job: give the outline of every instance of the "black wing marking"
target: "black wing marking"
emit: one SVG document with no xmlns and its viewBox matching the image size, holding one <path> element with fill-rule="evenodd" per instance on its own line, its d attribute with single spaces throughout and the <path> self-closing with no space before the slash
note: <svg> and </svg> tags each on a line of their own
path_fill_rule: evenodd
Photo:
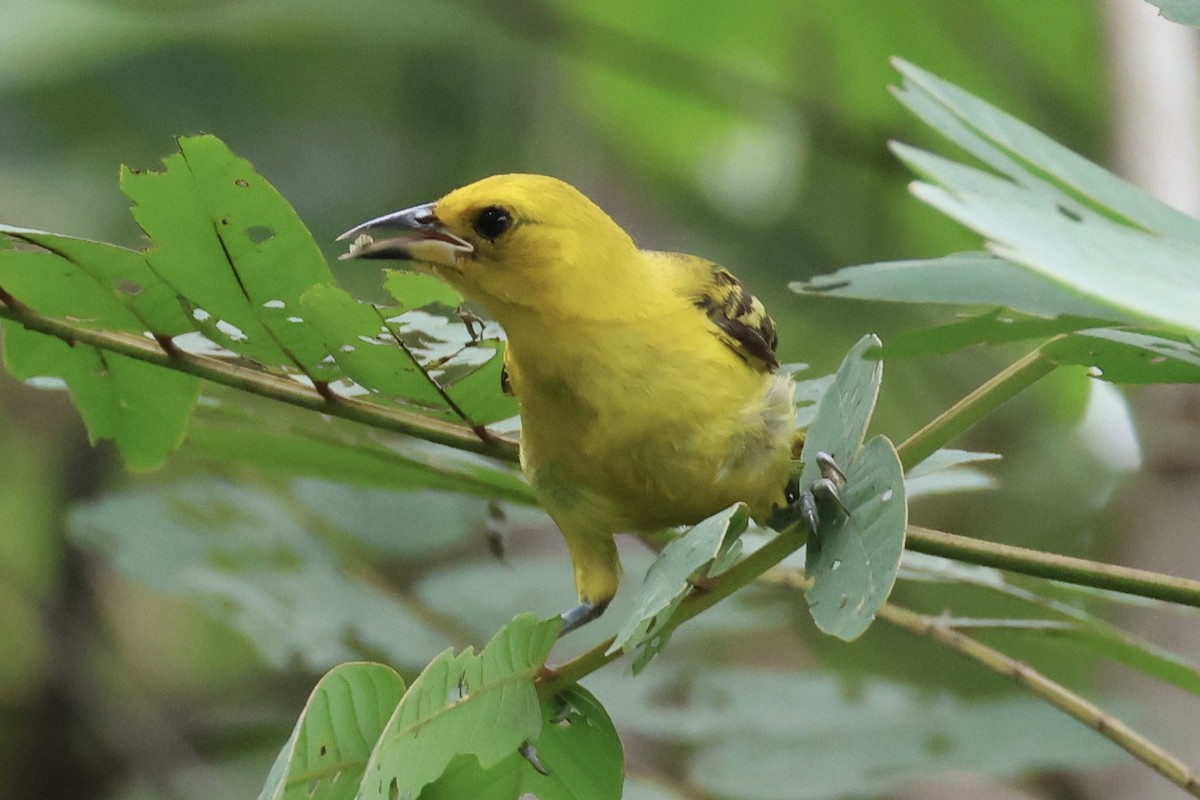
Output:
<svg viewBox="0 0 1200 800">
<path fill-rule="evenodd" d="M 773 372 L 780 366 L 777 355 L 778 338 L 774 323 L 761 302 L 751 294 L 740 280 L 725 268 L 711 264 L 711 279 L 694 301 L 697 307 L 703 310 L 720 331 L 719 335 L 731 348 L 750 363 L 762 366 L 766 371 Z"/>
</svg>

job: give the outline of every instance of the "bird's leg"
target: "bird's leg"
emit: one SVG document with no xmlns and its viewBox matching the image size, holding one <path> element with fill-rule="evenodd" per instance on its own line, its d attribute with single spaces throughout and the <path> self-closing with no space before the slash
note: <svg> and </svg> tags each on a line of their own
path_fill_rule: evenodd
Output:
<svg viewBox="0 0 1200 800">
<path fill-rule="evenodd" d="M 579 604 L 567 610 L 560 615 L 562 622 L 559 634 L 560 638 L 585 624 L 594 620 L 603 614 L 608 605 L 608 601 L 600 603 L 594 603 L 583 599 Z"/>
<path fill-rule="evenodd" d="M 833 502 L 847 517 L 851 513 L 841 498 L 841 492 L 847 481 L 846 475 L 831 456 L 820 450 L 816 455 L 816 462 L 822 477 L 814 481 L 808 489 L 800 492 L 796 501 L 799 513 L 814 534 L 818 533 L 820 520 L 817 506 L 822 502 Z"/>
</svg>

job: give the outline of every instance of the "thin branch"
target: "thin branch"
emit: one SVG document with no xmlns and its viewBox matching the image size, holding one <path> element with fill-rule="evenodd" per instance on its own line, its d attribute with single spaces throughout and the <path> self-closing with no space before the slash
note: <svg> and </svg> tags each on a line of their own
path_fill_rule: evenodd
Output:
<svg viewBox="0 0 1200 800">
<path fill-rule="evenodd" d="M 915 526 L 908 526 L 905 547 L 918 552 L 1028 575 L 1166 601 L 1200 608 L 1200 581 L 1137 569 L 980 540 Z"/>
<path fill-rule="evenodd" d="M 146 362 L 173 369 L 227 386 L 310 410 L 331 415 L 455 448 L 515 463 L 518 459 L 517 443 L 497 438 L 483 439 L 468 427 L 352 398 L 323 394 L 290 378 L 247 367 L 229 360 L 162 348 L 154 339 L 135 334 L 91 329 L 78 326 L 39 313 L 0 290 L 0 317 L 20 324 L 27 329 L 53 336 L 70 344 L 84 344 Z"/>
<path fill-rule="evenodd" d="M 1043 356 L 1040 348 L 1020 359 L 967 395 L 904 441 L 897 449 L 906 472 L 975 424 L 1006 401 L 1054 370 L 1058 364 Z"/>
<path fill-rule="evenodd" d="M 960 632 L 936 617 L 928 617 L 889 603 L 878 609 L 877 618 L 890 624 L 928 638 L 965 656 L 1001 675 L 1011 679 L 1024 689 L 1096 731 L 1195 797 L 1200 797 L 1200 780 L 1188 765 L 1098 706 L 1049 678 L 1028 665 Z"/>
</svg>

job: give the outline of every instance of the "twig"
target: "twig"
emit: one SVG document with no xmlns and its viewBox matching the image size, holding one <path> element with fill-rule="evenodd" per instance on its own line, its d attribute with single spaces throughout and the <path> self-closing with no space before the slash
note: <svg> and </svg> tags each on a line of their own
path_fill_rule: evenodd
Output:
<svg viewBox="0 0 1200 800">
<path fill-rule="evenodd" d="M 938 618 L 925 616 L 889 603 L 878 609 L 877 618 L 892 625 L 929 638 L 1016 682 L 1021 687 L 1096 731 L 1192 795 L 1200 798 L 1200 780 L 1188 765 L 1098 706 L 1047 677 L 1030 666 L 954 629 Z"/>
<path fill-rule="evenodd" d="M 517 443 L 497 438 L 483 439 L 468 427 L 348 397 L 325 394 L 284 376 L 246 367 L 230 360 L 162 348 L 153 338 L 127 333 L 90 329 L 40 314 L 6 294 L 0 294 L 0 317 L 20 324 L 28 329 L 53 336 L 71 344 L 84 344 L 146 362 L 173 369 L 224 385 L 303 408 L 358 422 L 466 451 L 489 456 L 514 463 L 518 460 Z"/>
<path fill-rule="evenodd" d="M 1040 348 L 1020 359 L 967 395 L 904 441 L 897 449 L 906 472 L 963 432 L 1006 401 L 1054 370 L 1058 364 L 1043 356 Z"/>
<path fill-rule="evenodd" d="M 907 529 L 905 547 L 914 551 L 1019 573 L 1196 607 L 1200 607 L 1200 581 L 1137 569 L 980 540 L 910 525 Z"/>
</svg>

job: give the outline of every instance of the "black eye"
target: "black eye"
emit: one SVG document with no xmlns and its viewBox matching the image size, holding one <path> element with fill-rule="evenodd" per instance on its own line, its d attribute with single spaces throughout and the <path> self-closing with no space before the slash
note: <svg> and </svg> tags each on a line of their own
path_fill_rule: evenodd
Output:
<svg viewBox="0 0 1200 800">
<path fill-rule="evenodd" d="M 513 218 L 507 210 L 498 206 L 490 206 L 480 211 L 473 225 L 475 231 L 485 238 L 493 241 L 507 231 L 513 225 Z"/>
</svg>

